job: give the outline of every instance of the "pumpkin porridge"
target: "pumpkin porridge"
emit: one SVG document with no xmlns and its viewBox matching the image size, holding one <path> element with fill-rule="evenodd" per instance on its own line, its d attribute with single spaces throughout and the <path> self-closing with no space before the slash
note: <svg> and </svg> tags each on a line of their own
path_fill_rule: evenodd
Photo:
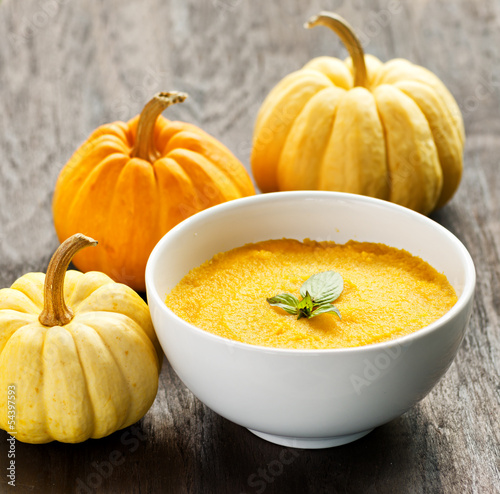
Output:
<svg viewBox="0 0 500 494">
<path fill-rule="evenodd" d="M 454 290 L 445 277 L 423 260 L 404 251 L 381 244 L 351 241 L 345 244 L 304 240 L 280 239 L 249 244 L 217 255 L 200 266 L 190 271 L 166 297 L 166 305 L 181 318 L 200 328 L 220 336 L 249 344 L 290 349 L 326 349 L 361 346 L 393 339 L 413 332 L 428 325 L 442 316 L 456 303 L 457 297 Z M 319 306 L 314 300 L 314 295 L 304 290 L 310 285 L 311 276 L 319 273 L 338 275 L 343 283 L 335 297 L 333 310 L 328 299 Z M 308 318 L 301 312 L 286 312 L 276 300 L 285 300 L 294 306 L 311 295 L 311 308 L 325 308 Z"/>
</svg>

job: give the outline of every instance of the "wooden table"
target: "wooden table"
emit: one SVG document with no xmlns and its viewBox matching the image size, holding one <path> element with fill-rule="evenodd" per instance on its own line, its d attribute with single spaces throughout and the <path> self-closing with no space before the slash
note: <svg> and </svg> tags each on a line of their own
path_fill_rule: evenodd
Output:
<svg viewBox="0 0 500 494">
<path fill-rule="evenodd" d="M 253 1 L 234 0 L 188 1 L 123 1 L 3 0 L 0 9 L 0 287 L 9 286 L 19 275 L 32 270 L 44 271 L 57 242 L 51 215 L 51 202 L 56 176 L 71 154 L 96 126 L 109 121 L 127 119 L 136 114 L 151 95 L 160 90 L 179 89 L 190 93 L 189 101 L 168 110 L 168 116 L 196 123 L 223 141 L 248 166 L 253 124 L 260 103 L 276 81 L 319 54 L 346 56 L 336 37 L 322 28 L 306 32 L 301 24 L 322 9 L 338 11 L 356 27 L 366 49 L 383 60 L 405 57 L 434 71 L 452 91 L 463 113 L 467 135 L 464 180 L 451 203 L 431 216 L 458 236 L 468 248 L 478 269 L 477 294 L 467 336 L 452 367 L 430 395 L 409 412 L 354 443 L 336 448 L 312 451 L 283 448 L 264 441 L 212 412 L 189 392 L 165 361 L 158 396 L 152 408 L 138 424 L 108 437 L 79 444 L 16 445 L 16 488 L 12 492 L 67 493 L 71 492 L 276 493 L 500 493 L 500 267 L 500 111 L 500 2 L 493 0 L 397 0 Z M 7 433 L 0 432 L 0 492 L 10 492 L 7 477 Z"/>
</svg>

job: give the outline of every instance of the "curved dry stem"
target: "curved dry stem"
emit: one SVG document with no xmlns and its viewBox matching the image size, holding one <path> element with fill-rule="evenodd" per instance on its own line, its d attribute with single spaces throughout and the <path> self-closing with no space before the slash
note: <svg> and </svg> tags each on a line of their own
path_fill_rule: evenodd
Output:
<svg viewBox="0 0 500 494">
<path fill-rule="evenodd" d="M 173 104 L 183 102 L 187 97 L 187 93 L 172 91 L 170 92 L 161 92 L 156 94 L 144 107 L 140 115 L 137 130 L 135 144 L 131 152 L 131 157 L 137 157 L 151 162 L 156 160 L 158 156 L 154 144 L 154 130 L 157 118 L 167 108 Z"/>
<path fill-rule="evenodd" d="M 347 49 L 351 57 L 353 64 L 354 86 L 367 87 L 367 74 L 363 50 L 360 42 L 355 33 L 353 28 L 349 25 L 347 21 L 340 16 L 334 13 L 323 11 L 317 15 L 312 17 L 305 23 L 304 27 L 309 28 L 319 25 L 323 25 L 333 30 L 339 37 Z"/>
<path fill-rule="evenodd" d="M 64 299 L 64 280 L 66 271 L 74 255 L 80 250 L 88 246 L 93 246 L 97 245 L 97 241 L 80 233 L 77 233 L 66 240 L 60 245 L 53 255 L 49 263 L 45 279 L 44 288 L 44 307 L 39 317 L 39 322 L 45 326 L 61 326 L 70 322 L 73 317 L 73 312 L 67 306 Z"/>
</svg>

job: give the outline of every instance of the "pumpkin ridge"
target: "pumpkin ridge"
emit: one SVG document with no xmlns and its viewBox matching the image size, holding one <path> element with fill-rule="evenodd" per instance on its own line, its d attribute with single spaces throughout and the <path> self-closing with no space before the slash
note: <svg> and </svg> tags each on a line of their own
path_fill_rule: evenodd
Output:
<svg viewBox="0 0 500 494">
<path fill-rule="evenodd" d="M 440 92 L 435 86 L 428 81 L 424 80 L 416 80 L 408 78 L 407 79 L 403 79 L 393 84 L 397 87 L 398 82 L 404 83 L 405 82 L 416 83 L 421 84 L 431 90 L 436 98 L 440 103 L 446 116 L 450 121 L 452 126 L 455 130 L 457 134 L 461 144 L 462 148 L 463 148 L 465 140 L 463 128 L 463 123 L 462 118 L 460 113 L 454 114 L 447 103 L 445 95 Z"/>
<path fill-rule="evenodd" d="M 254 177 L 262 192 L 279 191 L 277 169 L 282 148 L 289 134 L 297 115 L 301 112 L 310 99 L 322 89 L 334 86 L 328 77 L 314 70 L 309 70 L 281 92 L 276 92 L 276 101 L 272 105 L 268 95 L 257 118 L 257 123 L 254 131 L 252 152 L 250 159 Z M 291 105 L 287 100 L 290 94 L 294 94 Z"/>
<path fill-rule="evenodd" d="M 60 214 L 54 216 L 54 221 L 59 238 L 61 241 L 78 231 L 85 230 L 84 225 L 90 220 L 87 209 L 84 205 L 87 201 L 87 197 L 92 195 L 92 184 L 96 183 L 100 184 L 100 180 L 96 180 L 102 173 L 109 172 L 109 167 L 116 164 L 119 159 L 123 161 L 127 159 L 122 153 L 113 153 L 102 161 L 97 161 L 91 168 L 79 185 L 72 189 L 72 194 L 64 208 L 60 203 L 56 206 Z M 102 195 L 98 198 L 108 199 L 108 194 Z M 95 216 L 91 223 L 95 225 Z M 105 207 L 100 211 L 108 211 Z M 124 167 L 125 163 L 118 166 Z M 93 207 L 95 204 L 95 197 L 93 203 Z M 110 197 L 113 192 L 109 192 Z M 90 229 L 95 230 L 92 226 Z M 82 226 L 82 218 L 84 219 Z M 95 252 L 92 257 L 96 255 Z"/>
<path fill-rule="evenodd" d="M 86 141 L 92 141 L 100 138 L 104 138 L 108 137 L 114 141 L 124 144 L 128 142 L 126 130 L 124 122 L 118 121 L 105 124 L 99 126 L 92 131 Z"/>
<path fill-rule="evenodd" d="M 389 164 L 389 156 L 388 141 L 387 130 L 385 126 L 375 97 L 372 91 L 375 101 L 375 106 L 377 113 L 378 119 L 380 123 L 382 131 L 383 137 L 383 143 L 385 155 L 386 185 L 387 183 L 387 197 L 384 199 L 388 200 L 391 195 L 392 185 L 392 181 Z"/>
<path fill-rule="evenodd" d="M 12 310 L 23 314 L 36 316 L 41 311 L 42 307 L 34 302 L 30 297 L 21 290 L 9 288 L 0 289 L 0 311 L 5 310 Z"/>
<path fill-rule="evenodd" d="M 42 396 L 46 417 L 46 423 L 49 434 L 55 440 L 73 443 L 89 439 L 91 426 L 82 419 L 92 413 L 85 378 L 81 370 L 81 364 L 77 356 L 77 349 L 71 332 L 68 328 L 69 324 L 64 326 L 53 326 L 48 328 L 44 335 L 43 347 L 42 351 L 43 387 Z"/>
<path fill-rule="evenodd" d="M 114 243 L 114 226 L 113 215 L 109 213 L 112 211 L 113 204 L 117 201 L 117 190 L 120 179 L 125 170 L 125 169 L 129 162 L 128 158 L 123 164 L 118 175 L 111 188 L 107 189 L 107 196 L 108 205 L 100 234 L 100 236 L 104 239 L 101 243 L 101 248 L 98 253 L 94 251 L 94 255 L 99 257 L 86 259 L 86 262 L 91 266 L 93 270 L 105 271 L 105 267 L 108 263 L 108 259 L 111 255 L 108 250 L 108 245 Z M 84 251 L 80 253 L 80 257 L 86 254 L 91 254 Z M 106 271 L 105 275 L 110 276 L 110 272 Z"/>
<path fill-rule="evenodd" d="M 345 93 L 338 103 L 332 132 L 326 148 L 322 166 L 320 189 L 325 190 L 335 190 L 367 195 L 384 199 L 388 197 L 387 182 L 386 151 L 385 146 L 381 141 L 383 137 L 382 127 L 373 94 L 366 87 L 355 87 Z"/>
<path fill-rule="evenodd" d="M 432 87 L 419 81 L 398 81 L 394 85 L 415 102 L 427 119 L 437 151 L 440 165 L 443 175 L 443 186 L 437 203 L 436 208 L 442 207 L 453 195 L 458 187 L 462 173 L 462 156 L 463 148 L 459 133 L 452 116 L 448 114 L 443 101 Z"/>
<path fill-rule="evenodd" d="M 271 101 L 272 97 L 276 100 L 277 99 L 281 102 L 286 99 L 287 95 L 296 92 L 297 86 L 308 87 L 309 84 L 315 84 L 318 80 L 324 84 L 319 90 L 324 88 L 333 86 L 331 80 L 324 74 L 314 69 L 302 69 L 294 72 L 285 77 L 271 92 L 266 98 L 258 114 L 255 126 L 256 133 L 260 131 L 264 123 L 269 120 L 272 115 L 276 112 L 276 105 L 266 105 L 266 101 Z"/>
<path fill-rule="evenodd" d="M 132 158 L 126 162 L 119 175 L 109 201 L 108 212 L 103 229 L 101 242 L 102 270 L 107 267 L 106 273 L 114 280 L 128 284 L 133 282 L 139 291 L 145 291 L 144 279 L 140 284 L 139 280 L 144 277 L 144 272 L 148 256 L 158 239 L 154 230 L 148 226 L 154 224 L 158 221 L 157 213 L 156 180 L 153 166 L 148 162 L 139 158 Z M 126 232 L 133 232 L 132 236 L 128 237 Z"/>
<path fill-rule="evenodd" d="M 241 196 L 230 178 L 219 169 L 216 165 L 203 155 L 191 150 L 177 148 L 169 153 L 168 157 L 174 159 L 181 168 L 188 174 L 191 179 L 200 204 L 203 209 Z"/>
<path fill-rule="evenodd" d="M 14 309 L 0 309 L 0 355 L 10 339 L 17 331 L 26 326 L 37 322 L 37 315 L 25 313 Z"/>
<path fill-rule="evenodd" d="M 326 56 L 320 56 L 311 60 L 303 66 L 301 70 L 314 70 L 327 77 L 331 81 L 334 86 L 347 90 L 353 88 L 353 77 L 352 72 L 339 58 Z"/>
<path fill-rule="evenodd" d="M 192 130 L 191 127 L 196 128 L 194 125 L 179 121 L 173 121 L 166 118 L 161 115 L 159 116 L 157 122 L 157 126 L 161 121 L 163 124 L 156 140 L 156 146 L 158 151 L 160 155 L 158 160 L 166 156 L 165 149 L 168 145 L 171 139 L 175 137 L 179 132 L 186 130 Z"/>
<path fill-rule="evenodd" d="M 52 440 L 48 432 L 46 424 L 46 409 L 30 395 L 28 401 L 30 405 L 28 410 L 25 401 L 33 381 L 36 381 L 36 387 L 38 394 L 42 396 L 44 384 L 43 372 L 36 372 L 38 366 L 41 362 L 41 351 L 43 347 L 45 334 L 48 328 L 41 326 L 36 320 L 31 323 L 23 326 L 12 334 L 0 354 L 0 381 L 2 389 L 7 389 L 7 385 L 16 383 L 16 400 L 17 404 L 16 423 L 16 439 L 23 441 L 27 436 L 35 435 L 32 442 L 39 443 L 46 443 Z M 29 362 L 29 366 L 25 365 L 21 366 L 16 365 L 16 361 Z M 6 406 L 6 401 L 0 399 L 0 409 Z M 4 414 L 0 412 L 0 419 Z M 7 427 L 0 424 L 7 431 Z"/>
<path fill-rule="evenodd" d="M 128 413 L 128 406 L 122 411 L 124 418 L 118 423 L 118 418 L 119 414 L 116 408 L 115 403 L 112 399 L 108 399 L 106 402 L 112 401 L 115 414 L 115 420 L 112 426 L 103 431 L 96 431 L 99 420 L 98 416 L 104 411 L 98 409 L 99 404 L 95 402 L 96 398 L 92 392 L 88 391 L 88 399 L 91 405 L 93 423 L 92 432 L 89 437 L 98 438 L 106 436 L 112 432 L 121 429 L 124 420 Z M 102 347 L 107 353 L 108 358 L 113 362 L 117 375 L 120 376 L 120 387 L 122 391 L 125 386 L 128 391 L 127 397 L 120 396 L 121 400 L 126 403 L 130 401 L 131 397 L 130 390 L 126 382 L 124 375 L 113 354 L 105 344 L 98 332 L 88 324 L 78 323 L 82 329 L 82 333 L 91 330 L 102 344 Z M 83 345 L 89 348 L 94 348 L 94 344 L 90 345 L 88 341 L 75 339 L 75 334 L 72 330 L 72 334 L 80 364 L 82 374 L 85 381 L 85 389 L 90 390 L 94 388 L 89 381 L 89 373 L 91 374 L 96 371 L 92 361 L 89 369 L 85 363 L 87 358 L 82 359 L 80 346 Z M 77 326 L 77 322 L 68 325 L 72 329 Z M 109 379 L 109 369 L 105 376 Z M 98 360 L 102 362 L 102 355 Z M 106 410 L 106 415 L 109 415 L 109 411 Z"/>
<path fill-rule="evenodd" d="M 276 99 L 279 95 L 281 100 L 283 93 L 290 92 L 290 88 L 299 83 L 299 82 L 303 84 L 305 79 L 309 78 L 309 80 L 313 82 L 317 79 L 323 79 L 326 87 L 332 84 L 331 80 L 324 74 L 314 69 L 299 69 L 285 76 L 270 92 L 266 97 L 261 107 L 258 112 L 254 126 L 255 130 L 260 129 L 262 122 L 266 121 L 274 110 L 273 106 L 266 104 Z"/>
<path fill-rule="evenodd" d="M 83 274 L 83 273 L 74 269 L 68 269 L 65 274 L 64 281 L 64 299 L 69 307 L 73 309 L 73 305 L 71 302 L 72 296 L 79 279 Z"/>
<path fill-rule="evenodd" d="M 324 171 L 325 164 L 329 141 L 333 132 L 334 127 L 337 114 L 338 107 L 340 103 L 340 98 L 336 103 L 332 117 L 331 123 L 329 127 L 329 133 L 328 131 L 329 136 L 321 152 L 321 154 L 318 160 L 319 165 L 318 170 L 316 177 L 316 182 L 315 187 L 320 189 L 320 185 L 321 176 L 323 175 Z"/>
<path fill-rule="evenodd" d="M 91 271 L 84 274 L 80 273 L 81 275 L 77 281 L 70 296 L 68 298 L 68 304 L 74 310 L 75 314 L 80 311 L 81 305 L 98 290 L 102 287 L 108 285 L 112 285 L 114 283 L 111 278 L 103 273 L 96 271 Z"/>
<path fill-rule="evenodd" d="M 190 177 L 182 167 L 172 157 L 165 157 L 156 161 L 154 165 L 155 176 L 157 181 L 159 202 L 162 203 L 160 220 L 158 223 L 159 232 L 158 239 L 177 224 L 181 221 L 201 210 L 202 208 L 198 200 L 198 196 L 194 190 L 194 186 Z"/>
<path fill-rule="evenodd" d="M 158 213 L 158 220 L 155 225 L 156 233 L 156 238 L 160 239 L 167 223 L 167 219 L 169 212 L 165 205 L 161 206 L 162 200 L 166 199 L 167 204 L 170 198 L 170 197 L 165 194 L 165 190 L 162 190 L 162 185 L 160 182 L 159 170 L 161 166 L 166 166 L 164 162 L 163 151 L 160 151 L 161 157 L 156 160 L 153 164 L 153 170 L 156 193 L 159 202 Z"/>
<path fill-rule="evenodd" d="M 144 333 L 152 344 L 156 351 L 159 364 L 163 354 L 150 318 L 149 311 L 142 303 L 142 299 L 138 298 L 136 293 L 132 289 L 126 285 L 122 285 L 122 290 L 118 294 L 114 288 L 115 283 L 111 281 L 110 283 L 101 285 L 94 291 L 87 296 L 79 305 L 78 310 L 75 310 L 75 316 L 83 316 L 84 314 L 95 313 L 118 314 L 131 320 L 139 327 L 133 329 Z"/>
<path fill-rule="evenodd" d="M 79 171 L 79 175 L 86 177 L 101 160 L 103 156 L 107 156 L 111 154 L 122 154 L 128 157 L 129 151 L 128 145 L 115 136 L 106 134 L 96 137 L 93 141 L 88 140 L 83 143 L 75 152 L 61 172 L 60 178 L 65 180 L 68 174 L 72 182 L 75 182 L 75 177 L 69 172 L 73 172 L 76 167 Z"/>
<path fill-rule="evenodd" d="M 320 180 L 321 172 L 321 164 L 324 158 L 335 120 L 337 107 L 345 91 L 337 86 L 323 88 L 310 98 L 296 118 L 285 141 L 279 157 L 277 168 L 279 190 L 307 189 L 316 187 Z M 330 118 L 329 127 L 323 140 L 322 144 L 314 143 L 310 140 L 317 137 L 317 132 L 311 126 L 320 119 L 319 112 L 321 108 L 322 120 Z M 308 146 L 314 147 L 315 162 L 320 164 L 319 168 L 306 159 L 299 160 L 298 156 L 307 155 L 310 150 Z M 330 104 L 334 104 L 334 109 L 330 112 Z M 328 107 L 324 100 L 329 96 Z M 299 167 L 301 161 L 305 166 Z M 325 125 L 320 125 L 320 129 Z M 292 174 L 288 170 L 293 170 Z"/>
<path fill-rule="evenodd" d="M 45 278 L 45 274 L 40 272 L 35 273 L 26 273 L 15 281 L 10 288 L 22 293 L 41 311 L 43 308 L 43 287 Z"/>
<path fill-rule="evenodd" d="M 222 143 L 203 131 L 199 132 L 186 129 L 174 135 L 164 149 L 165 157 L 169 157 L 169 154 L 176 149 L 183 149 L 192 151 L 205 158 L 223 174 L 237 189 L 240 195 L 246 196 L 255 193 L 252 182 L 246 170 L 242 169 L 239 161 L 227 147 Z"/>
<path fill-rule="evenodd" d="M 123 153 L 113 153 L 108 156 L 103 160 L 96 163 L 89 172 L 85 178 L 79 186 L 77 190 L 78 193 L 89 186 L 89 182 L 94 181 L 97 177 L 98 179 L 100 175 L 109 165 L 109 163 L 114 164 L 115 161 L 120 160 L 125 162 L 119 167 L 122 168 L 128 163 L 128 157 L 124 156 Z M 74 207 L 74 202 L 76 199 L 76 194 L 74 194 L 74 198 L 69 207 L 69 216 L 72 216 L 73 211 L 70 209 Z"/>
<path fill-rule="evenodd" d="M 126 413 L 124 415 L 125 417 L 121 423 L 117 424 L 117 428 L 114 430 L 119 430 L 123 428 L 123 425 L 128 417 L 130 413 L 130 404 L 132 395 L 132 391 L 126 378 L 124 372 L 109 345 L 106 340 L 102 337 L 101 332 L 94 326 L 87 321 L 84 324 L 80 321 L 78 322 L 84 326 L 91 328 L 99 337 L 114 363 L 115 367 L 120 375 L 122 383 L 123 383 L 122 390 L 126 390 L 127 394 L 127 398 L 126 402 L 129 404 L 127 407 Z"/>
<path fill-rule="evenodd" d="M 154 345 L 137 323 L 127 316 L 119 313 L 110 313 L 103 311 L 99 313 L 100 318 L 107 320 L 107 324 L 105 329 L 95 324 L 97 318 L 95 314 L 87 314 L 87 317 L 80 316 L 80 322 L 85 321 L 84 324 L 90 326 L 98 333 L 104 344 L 108 349 L 116 362 L 119 369 L 123 376 L 128 392 L 131 397 L 137 398 L 137 390 L 134 391 L 135 384 L 129 381 L 127 377 L 141 377 L 144 386 L 152 383 L 151 377 L 145 364 L 148 360 L 144 355 L 154 356 L 155 366 L 154 370 L 150 369 L 154 375 L 158 376 L 158 357 Z M 109 340 L 112 336 L 112 331 L 116 332 L 117 319 L 119 319 L 121 327 L 118 333 L 122 336 L 127 335 L 127 338 L 122 339 L 120 343 L 120 352 L 125 342 L 128 343 L 130 349 L 134 348 L 134 351 L 127 352 L 130 357 L 141 358 L 144 364 L 140 367 L 135 369 L 127 376 L 115 348 L 111 345 Z M 155 398 L 157 392 L 149 394 L 152 398 L 145 401 L 138 406 L 133 400 L 127 400 L 129 406 L 126 418 L 119 428 L 124 428 L 138 420 L 149 409 Z M 143 345 L 139 346 L 137 341 L 131 342 L 130 334 L 135 335 Z M 142 376 L 138 376 L 137 373 L 142 373 Z M 144 391 L 144 395 L 148 395 L 148 393 Z M 155 385 L 157 390 L 158 382 Z M 141 331 L 136 331 L 138 327 Z M 135 409 L 131 406 L 135 404 Z"/>
<path fill-rule="evenodd" d="M 160 344 L 155 345 L 155 341 L 152 340 L 148 334 L 140 324 L 130 316 L 121 312 L 110 310 L 100 309 L 94 310 L 83 313 L 82 314 L 86 314 L 86 318 L 90 317 L 90 313 L 97 313 L 106 317 L 114 317 L 118 314 L 119 317 L 124 319 L 128 322 L 130 331 L 137 335 L 144 344 L 152 349 L 155 356 L 157 370 L 160 371 L 161 367 L 160 353 L 162 353 Z M 88 322 L 83 323 L 95 330 Z"/>
<path fill-rule="evenodd" d="M 90 404 L 89 409 L 92 415 L 92 422 L 91 433 L 85 439 L 85 440 L 92 436 L 92 433 L 95 429 L 96 416 L 96 412 L 89 391 L 89 385 L 88 381 L 87 376 L 84 370 L 84 367 L 80 353 L 80 350 L 75 339 L 73 330 L 75 326 L 74 318 L 70 323 L 65 326 L 65 328 L 70 334 L 74 344 L 75 348 L 75 352 L 78 360 L 78 364 L 80 368 L 80 372 L 82 376 L 84 383 L 84 388 L 87 394 L 87 400 Z"/>
<path fill-rule="evenodd" d="M 391 130 L 387 141 L 389 172 L 391 176 L 391 185 L 397 183 L 397 187 L 391 187 L 390 200 L 423 213 L 428 214 L 436 205 L 442 186 L 442 173 L 437 152 L 429 125 L 425 116 L 416 103 L 399 89 L 393 85 L 384 84 L 378 87 L 374 94 L 379 111 L 382 105 L 386 109 L 379 112 L 382 123 L 386 128 L 390 124 Z M 412 188 L 404 188 L 408 176 L 413 177 L 409 182 Z M 397 140 L 393 135 L 397 132 L 407 132 Z M 393 152 L 390 143 L 399 151 Z"/>
<path fill-rule="evenodd" d="M 451 93 L 440 79 L 432 72 L 424 67 L 414 64 L 407 60 L 401 59 L 394 59 L 384 64 L 380 71 L 380 77 L 382 77 L 384 84 L 393 84 L 401 80 L 407 80 L 424 83 L 431 87 L 443 102 L 448 113 L 451 117 L 458 130 L 461 141 L 463 146 L 465 139 L 463 120 L 459 107 Z"/>
<path fill-rule="evenodd" d="M 76 254 L 73 259 L 74 265 L 83 270 L 93 269 L 103 270 L 107 263 L 107 259 L 110 254 L 106 247 L 114 242 L 114 237 L 111 233 L 115 227 L 112 211 L 118 185 L 131 161 L 128 157 L 117 153 L 108 156 L 97 165 L 79 189 L 75 193 L 68 217 L 72 220 L 66 222 L 76 226 L 67 234 L 72 234 L 76 230 L 86 230 L 96 237 L 104 239 L 96 249 L 87 249 Z M 91 205 L 99 214 L 89 214 L 88 205 L 91 200 Z M 96 195 L 94 184 L 97 184 L 99 188 L 103 188 L 104 192 Z M 107 175 L 106 183 L 100 177 Z M 99 217 L 101 222 L 96 222 Z"/>
<path fill-rule="evenodd" d="M 386 123 L 384 119 L 380 110 L 378 102 L 375 96 L 375 91 L 373 92 L 376 102 L 376 106 L 379 120 L 380 120 L 383 132 L 384 138 L 384 144 L 386 152 L 386 158 L 387 180 L 389 188 L 389 197 L 391 201 L 393 200 L 394 178 L 391 172 L 391 168 L 390 161 L 392 158 L 393 153 L 389 146 L 389 136 Z M 374 87 L 379 87 L 378 85 Z"/>
</svg>

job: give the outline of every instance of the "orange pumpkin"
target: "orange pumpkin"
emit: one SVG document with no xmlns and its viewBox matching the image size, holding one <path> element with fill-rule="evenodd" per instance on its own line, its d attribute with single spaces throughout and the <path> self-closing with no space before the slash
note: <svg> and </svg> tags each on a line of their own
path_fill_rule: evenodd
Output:
<svg viewBox="0 0 500 494">
<path fill-rule="evenodd" d="M 240 161 L 220 142 L 193 124 L 166 120 L 161 114 L 169 105 L 184 101 L 187 95 L 182 92 L 158 93 L 145 107 L 141 114 L 127 122 L 115 122 L 98 127 L 75 153 L 62 170 L 57 181 L 53 201 L 53 213 L 56 232 L 61 242 L 72 235 L 81 231 L 100 240 L 98 248 L 81 250 L 72 261 L 82 271 L 97 270 L 105 273 L 116 281 L 125 283 L 136 290 L 145 291 L 145 266 L 151 250 L 164 234 L 181 221 L 195 213 L 217 204 L 234 199 L 255 194 L 251 179 Z"/>
</svg>

